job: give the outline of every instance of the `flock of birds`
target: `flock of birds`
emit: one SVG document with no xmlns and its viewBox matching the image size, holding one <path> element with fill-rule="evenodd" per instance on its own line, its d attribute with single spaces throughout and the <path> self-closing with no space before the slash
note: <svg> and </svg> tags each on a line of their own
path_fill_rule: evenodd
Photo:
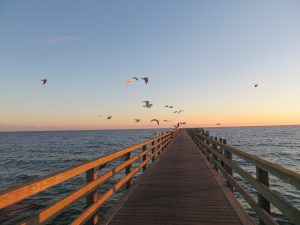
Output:
<svg viewBox="0 0 300 225">
<path fill-rule="evenodd" d="M 135 81 L 139 81 L 139 78 L 137 77 L 131 77 L 125 81 L 125 85 L 126 87 L 131 83 Z M 149 102 L 151 101 L 144 101 L 142 102 L 146 104 L 142 106 L 146 108 L 151 108 L 153 105 L 154 104 Z M 187 123 L 185 122 L 178 122 L 175 126 L 174 124 L 174 128 L 178 129 L 180 125 L 183 125 Z M 147 77 L 142 77 L 141 79 L 141 81 L 142 79 L 147 86 L 149 82 L 149 78 Z M 153 119 L 149 122 L 156 122 L 158 126 L 160 123 L 158 119 Z M 181 109 L 173 112 L 174 113 L 179 114 L 185 111 Z M 47 79 L 42 79 L 41 81 L 44 86 L 48 81 Z M 165 108 L 174 108 L 174 106 L 170 105 L 165 105 Z M 111 120 L 112 118 L 111 114 L 105 118 L 108 120 Z M 134 122 L 138 123 L 142 120 L 137 118 L 133 120 L 136 121 Z M 166 119 L 162 121 L 165 122 L 171 122 L 171 120 L 166 120 Z M 258 83 L 254 84 L 255 89 L 257 86 L 258 88 Z M 222 125 L 220 123 L 216 123 L 217 127 L 218 126 Z M 98 116 L 101 117 L 103 116 Z"/>
</svg>

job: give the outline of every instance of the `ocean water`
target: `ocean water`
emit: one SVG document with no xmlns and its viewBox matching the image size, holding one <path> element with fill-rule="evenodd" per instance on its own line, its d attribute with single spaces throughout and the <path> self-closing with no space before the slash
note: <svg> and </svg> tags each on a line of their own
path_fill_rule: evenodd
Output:
<svg viewBox="0 0 300 225">
<path fill-rule="evenodd" d="M 47 132 L 6 132 L 0 133 L 0 191 L 13 186 L 23 184 L 53 172 L 89 161 L 153 137 L 157 133 L 166 130 L 115 130 L 113 131 L 69 131 Z M 271 127 L 208 128 L 210 135 L 221 137 L 227 139 L 228 144 L 235 146 L 245 151 L 276 163 L 300 173 L 300 126 L 273 126 Z M 84 174 L 47 190 L 4 209 L 0 210 L 0 224 L 5 225 L 14 224 L 37 212 L 85 184 L 85 178 Z M 296 207 L 300 208 L 300 191 L 271 176 L 270 181 L 271 189 L 278 193 Z M 48 224 L 68 224 L 85 208 L 85 199 L 83 198 Z M 106 214 L 111 206 L 117 202 L 125 191 L 123 188 L 100 208 L 100 216 Z M 292 224 L 277 210 L 272 207 L 272 213 L 275 219 L 281 224 Z M 104 192 L 120 179 L 121 174 L 108 181 L 98 190 L 100 194 Z M 255 167 L 240 159 L 234 158 L 242 168 L 255 175 Z M 255 215 L 239 194 L 235 193 L 240 202 L 255 220 Z M 234 175 L 255 198 L 256 192 L 238 176 Z M 117 162 L 99 172 L 107 170 L 115 165 Z M 140 173 L 135 176 L 136 180 Z"/>
</svg>

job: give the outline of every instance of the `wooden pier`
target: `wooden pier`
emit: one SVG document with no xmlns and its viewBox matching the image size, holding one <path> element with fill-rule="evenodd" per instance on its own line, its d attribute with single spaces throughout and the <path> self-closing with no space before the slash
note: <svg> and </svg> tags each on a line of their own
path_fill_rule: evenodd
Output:
<svg viewBox="0 0 300 225">
<path fill-rule="evenodd" d="M 106 222 L 106 224 L 115 225 L 127 225 L 150 224 L 148 225 L 161 224 L 166 225 L 170 224 L 191 225 L 195 224 L 204 225 L 211 225 L 222 224 L 226 225 L 247 224 L 252 224 L 252 222 L 231 193 L 226 189 L 224 184 L 217 175 L 213 167 L 206 163 L 203 155 L 195 144 L 185 130 L 182 130 L 175 139 L 168 147 L 160 159 L 141 179 L 120 205 Z"/>
<path fill-rule="evenodd" d="M 300 174 L 245 152 L 227 144 L 225 139 L 210 136 L 202 129 L 182 129 L 160 134 L 153 138 L 77 166 L 62 170 L 26 184 L 8 189 L 0 192 L 0 209 L 6 208 L 13 204 L 77 176 L 85 173 L 86 183 L 79 188 L 27 218 L 23 219 L 19 224 L 26 225 L 47 224 L 80 199 L 86 198 L 86 208 L 69 223 L 73 225 L 88 224 L 133 225 L 137 224 L 166 225 L 170 224 L 195 225 L 229 225 L 242 224 L 246 225 L 254 223 L 236 199 L 232 190 L 238 191 L 251 207 L 259 219 L 259 225 L 278 225 L 271 214 L 271 205 L 280 210 L 286 218 L 296 225 L 300 224 L 300 211 L 285 199 L 269 187 L 269 174 L 270 174 L 300 190 Z M 121 200 L 110 211 L 104 218 L 99 216 L 100 206 L 124 186 L 127 190 Z M 241 168 L 235 160 L 235 156 L 241 158 L 256 167 L 256 177 Z M 234 177 L 233 172 L 238 174 L 257 192 L 257 200 L 252 197 Z M 118 175 L 118 180 L 108 190 L 100 194 L 99 190 L 106 181 Z M 143 173 L 134 184 L 132 180 L 139 171 Z M 222 173 L 226 181 L 218 175 Z"/>
</svg>

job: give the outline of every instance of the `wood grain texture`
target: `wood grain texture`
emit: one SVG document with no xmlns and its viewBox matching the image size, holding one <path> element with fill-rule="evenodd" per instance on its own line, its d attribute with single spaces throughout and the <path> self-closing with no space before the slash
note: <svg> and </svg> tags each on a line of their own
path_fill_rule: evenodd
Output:
<svg viewBox="0 0 300 225">
<path fill-rule="evenodd" d="M 222 186 L 217 182 L 212 173 L 212 169 L 207 166 L 193 142 L 185 130 L 181 130 L 171 147 L 167 148 L 167 152 L 160 158 L 159 162 L 146 173 L 140 183 L 124 203 L 122 207 L 116 212 L 111 220 L 107 224 L 114 225 L 123 225 L 128 224 L 132 225 L 141 224 L 147 224 L 151 225 L 160 224 L 166 225 L 171 224 L 191 225 L 192 224 L 206 225 L 227 224 L 233 225 L 242 223 L 232 206 L 227 199 L 222 189 Z"/>
</svg>

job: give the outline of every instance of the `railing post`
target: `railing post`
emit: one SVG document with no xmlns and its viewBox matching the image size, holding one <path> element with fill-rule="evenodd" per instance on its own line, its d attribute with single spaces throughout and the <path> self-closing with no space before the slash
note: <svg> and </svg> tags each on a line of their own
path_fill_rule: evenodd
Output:
<svg viewBox="0 0 300 225">
<path fill-rule="evenodd" d="M 157 140 L 158 144 L 161 140 L 161 138 L 160 138 Z M 160 149 L 160 145 L 161 147 L 160 143 L 157 148 L 158 149 Z M 159 150 L 157 157 L 160 155 L 160 151 Z"/>
<path fill-rule="evenodd" d="M 126 189 L 127 191 L 130 187 L 132 182 L 132 179 L 129 179 L 126 183 Z M 130 173 L 131 169 L 131 164 L 127 166 L 125 170 L 126 175 L 128 175 Z M 126 161 L 130 159 L 130 157 L 131 153 L 129 152 L 125 154 L 125 159 Z"/>
<path fill-rule="evenodd" d="M 152 146 L 155 145 L 155 141 L 154 140 L 151 144 Z M 155 158 L 154 156 L 152 159 L 152 164 L 154 162 Z M 152 155 L 155 151 L 155 148 L 152 149 Z"/>
<path fill-rule="evenodd" d="M 232 161 L 232 153 L 228 151 L 225 148 L 224 151 L 225 158 L 231 161 Z M 225 164 L 225 169 L 227 173 L 231 176 L 233 175 L 232 168 Z M 233 187 L 229 181 L 227 179 L 227 186 L 231 191 L 232 193 L 233 191 Z M 227 142 L 226 139 L 223 139 L 222 141 L 225 146 Z"/>
<path fill-rule="evenodd" d="M 256 177 L 257 181 L 263 184 L 268 187 L 269 187 L 269 183 L 268 172 L 267 172 L 260 168 L 256 166 Z M 270 214 L 270 202 L 266 199 L 260 194 L 258 193 L 257 197 L 258 199 L 258 206 L 262 208 L 267 212 Z M 259 221 L 259 225 L 264 225 L 264 223 L 260 218 Z"/>
<path fill-rule="evenodd" d="M 220 154 L 225 155 L 224 150 L 220 145 L 219 147 L 221 148 L 218 150 Z M 224 169 L 225 165 L 223 161 L 221 159 L 221 164 Z M 219 143 L 223 143 L 223 139 L 221 138 L 219 138 Z"/>
<path fill-rule="evenodd" d="M 147 146 L 147 145 L 144 145 L 142 148 L 143 153 L 145 150 L 146 152 Z M 147 158 L 147 154 L 144 155 L 142 161 L 143 159 L 143 163 Z M 143 171 L 144 173 L 147 167 L 147 164 L 143 166 Z"/>
<path fill-rule="evenodd" d="M 217 144 L 213 143 L 213 149 L 216 151 L 218 151 L 218 147 Z M 213 153 L 213 158 L 217 163 L 218 161 L 218 156 L 217 158 L 216 154 Z M 218 168 L 216 163 L 214 163 L 214 168 L 218 173 Z M 216 136 L 215 139 L 216 142 L 218 140 Z M 212 138 L 213 140 L 213 137 Z"/>
<path fill-rule="evenodd" d="M 86 198 L 86 203 L 87 207 L 89 207 L 94 204 L 97 200 L 98 197 L 97 192 L 95 189 L 94 191 L 88 194 Z M 96 168 L 93 168 L 86 171 L 86 183 L 89 183 L 97 179 L 97 173 Z M 86 225 L 94 225 L 98 223 L 99 219 L 98 215 L 96 212 L 86 223 Z"/>
</svg>

